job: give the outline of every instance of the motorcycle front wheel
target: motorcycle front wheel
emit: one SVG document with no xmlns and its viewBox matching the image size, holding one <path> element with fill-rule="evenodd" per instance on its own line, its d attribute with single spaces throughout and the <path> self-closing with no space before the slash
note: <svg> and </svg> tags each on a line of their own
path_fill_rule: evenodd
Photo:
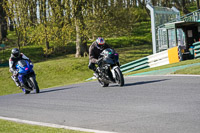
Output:
<svg viewBox="0 0 200 133">
<path fill-rule="evenodd" d="M 32 90 L 33 88 L 37 94 L 38 93 L 40 92 L 37 82 L 34 77 L 30 77 L 29 80 L 30 78 Z"/>
<path fill-rule="evenodd" d="M 116 76 L 115 80 L 118 85 L 120 86 L 124 86 L 124 78 L 122 73 L 119 67 L 118 66 L 115 70 L 115 74 Z"/>
</svg>

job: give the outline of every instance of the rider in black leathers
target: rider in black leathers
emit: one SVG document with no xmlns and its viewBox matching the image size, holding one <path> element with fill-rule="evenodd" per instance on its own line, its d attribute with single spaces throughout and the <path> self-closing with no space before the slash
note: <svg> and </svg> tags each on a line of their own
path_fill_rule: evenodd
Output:
<svg viewBox="0 0 200 133">
<path fill-rule="evenodd" d="M 98 57 L 99 57 L 101 52 L 105 49 L 107 48 L 111 48 L 106 42 L 105 44 L 105 40 L 101 37 L 98 37 L 92 44 L 89 48 L 89 66 L 88 64 L 89 69 L 93 70 L 97 77 L 98 73 L 96 70 L 96 68 L 95 64 L 99 63 L 98 62 Z"/>
</svg>

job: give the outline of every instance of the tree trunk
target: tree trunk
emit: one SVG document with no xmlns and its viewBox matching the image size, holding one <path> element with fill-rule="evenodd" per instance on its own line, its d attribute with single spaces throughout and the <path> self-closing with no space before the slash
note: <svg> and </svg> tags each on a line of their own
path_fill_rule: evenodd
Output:
<svg viewBox="0 0 200 133">
<path fill-rule="evenodd" d="M 11 18 L 9 17 L 10 24 L 9 25 L 9 29 L 10 31 L 14 31 L 14 24 Z"/>
<path fill-rule="evenodd" d="M 197 9 L 200 9 L 199 2 L 199 0 L 195 0 L 197 1 Z"/>
<path fill-rule="evenodd" d="M 88 54 L 87 45 L 86 36 L 85 38 L 84 32 L 85 26 L 83 18 L 82 9 L 83 4 L 84 6 L 84 2 L 81 0 L 77 0 L 79 1 L 74 0 L 73 3 L 73 7 L 75 19 L 76 33 L 76 52 L 75 57 L 82 57 L 87 55 Z"/>
<path fill-rule="evenodd" d="M 37 13 L 36 9 L 37 11 L 36 0 L 31 0 L 30 3 L 29 8 L 30 14 L 31 26 L 35 26 L 37 22 L 37 16 L 36 11 Z"/>
<path fill-rule="evenodd" d="M 47 10 L 46 6 L 47 0 L 44 0 L 43 5 L 43 11 L 44 15 L 43 20 L 45 28 L 45 40 L 46 48 L 46 52 L 47 54 L 49 49 L 50 49 L 48 36 L 47 29 L 47 17 L 46 10 Z"/>
<path fill-rule="evenodd" d="M 182 0 L 182 10 L 184 14 L 188 14 L 189 12 L 186 6 L 186 4 L 185 0 Z"/>
<path fill-rule="evenodd" d="M 80 27 L 80 23 L 78 21 L 80 20 L 75 19 L 76 31 L 76 53 L 75 57 L 79 57 L 81 54 L 81 42 L 82 44 L 81 39 Z"/>
<path fill-rule="evenodd" d="M 1 30 L 2 32 L 1 28 L 2 30 L 1 23 L 0 21 L 0 45 L 2 42 L 2 35 Z"/>
<path fill-rule="evenodd" d="M 152 5 L 155 6 L 156 6 L 156 0 L 151 0 Z"/>
<path fill-rule="evenodd" d="M 130 0 L 127 0 L 127 8 L 130 8 L 131 6 Z"/>
<path fill-rule="evenodd" d="M 6 18 L 6 13 L 4 9 L 3 10 L 3 5 L 4 1 L 2 0 L 0 0 L 0 41 L 1 41 L 6 38 L 7 34 L 7 22 L 5 16 Z"/>
<path fill-rule="evenodd" d="M 40 20 L 40 24 L 44 22 L 43 19 L 44 13 L 44 9 L 43 8 L 47 6 L 43 6 L 44 3 L 44 5 L 46 4 L 42 1 L 44 0 L 39 1 L 41 2 L 38 1 L 40 6 L 39 5 L 40 10 L 39 8 Z"/>
<path fill-rule="evenodd" d="M 76 52 L 75 57 L 80 57 L 87 56 L 88 54 L 87 44 L 87 40 L 84 35 L 83 32 L 83 23 L 78 19 L 80 18 L 75 18 L 76 34 Z"/>
</svg>

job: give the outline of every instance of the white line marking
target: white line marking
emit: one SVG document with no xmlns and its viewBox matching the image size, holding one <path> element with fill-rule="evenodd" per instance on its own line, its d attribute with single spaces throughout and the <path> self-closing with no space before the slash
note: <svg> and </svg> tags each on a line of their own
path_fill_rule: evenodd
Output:
<svg viewBox="0 0 200 133">
<path fill-rule="evenodd" d="M 115 132 L 104 131 L 89 129 L 83 128 L 73 127 L 61 125 L 49 123 L 37 122 L 33 121 L 23 120 L 15 118 L 11 118 L 5 117 L 0 116 L 0 119 L 11 121 L 14 121 L 15 122 L 28 124 L 42 126 L 56 128 L 60 128 L 72 130 L 87 132 L 100 133 L 117 133 Z"/>
<path fill-rule="evenodd" d="M 185 74 L 168 74 L 166 75 L 139 75 L 133 76 L 135 75 L 131 76 L 127 76 L 126 78 L 140 77 L 158 77 L 162 76 L 169 77 L 200 77 L 200 75 L 191 75 L 187 74 L 189 75 Z"/>
</svg>

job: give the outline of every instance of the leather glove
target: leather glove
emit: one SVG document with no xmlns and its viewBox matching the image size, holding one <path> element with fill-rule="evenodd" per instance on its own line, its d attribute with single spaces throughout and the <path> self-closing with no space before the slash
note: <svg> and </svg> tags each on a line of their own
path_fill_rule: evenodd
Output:
<svg viewBox="0 0 200 133">
<path fill-rule="evenodd" d="M 13 73 L 14 76 L 17 76 L 18 75 L 18 71 L 16 69 Z"/>
<path fill-rule="evenodd" d="M 97 61 L 97 65 L 100 65 L 102 61 L 103 58 L 99 58 Z"/>
</svg>

